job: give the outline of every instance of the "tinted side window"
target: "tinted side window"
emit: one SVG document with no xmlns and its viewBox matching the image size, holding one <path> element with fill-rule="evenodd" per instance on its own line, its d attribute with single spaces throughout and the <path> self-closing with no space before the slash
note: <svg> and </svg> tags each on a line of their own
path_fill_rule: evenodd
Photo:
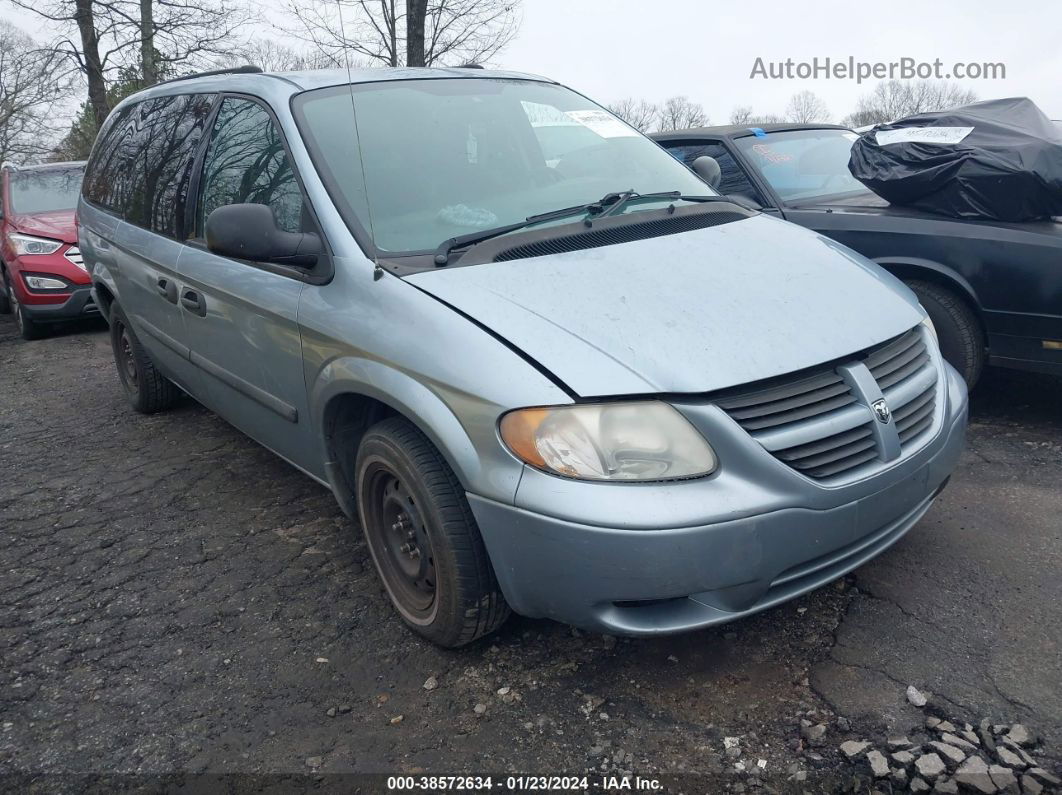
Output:
<svg viewBox="0 0 1062 795">
<path fill-rule="evenodd" d="M 132 150 L 130 139 L 132 131 L 130 114 L 133 107 L 126 107 L 109 116 L 93 148 L 83 183 L 83 195 L 90 203 L 124 216 L 126 194 L 129 183 Z"/>
<path fill-rule="evenodd" d="M 172 238 L 181 237 L 191 167 L 213 102 L 213 95 L 183 95 L 162 97 L 144 101 L 133 108 L 132 115 L 135 142 L 131 166 L 134 176 L 125 215 L 127 221 Z"/>
<path fill-rule="evenodd" d="M 84 196 L 91 202 L 118 214 L 131 223 L 174 238 L 180 237 L 192 163 L 215 95 L 180 95 L 149 99 L 125 108 L 109 120 L 93 152 L 84 183 Z"/>
<path fill-rule="evenodd" d="M 747 197 L 762 204 L 763 200 L 738 163 L 721 143 L 701 143 L 688 145 L 664 144 L 668 151 L 678 160 L 691 167 L 693 162 L 699 156 L 711 156 L 718 162 L 721 172 L 721 181 L 718 191 L 723 194 L 733 194 Z"/>
<path fill-rule="evenodd" d="M 213 210 L 223 205 L 243 203 L 263 204 L 272 208 L 278 227 L 289 232 L 302 231 L 304 218 L 302 196 L 279 132 L 265 108 L 255 101 L 229 97 L 222 101 L 204 161 L 199 203 L 196 214 L 196 234 L 202 236 L 206 219 Z"/>
</svg>

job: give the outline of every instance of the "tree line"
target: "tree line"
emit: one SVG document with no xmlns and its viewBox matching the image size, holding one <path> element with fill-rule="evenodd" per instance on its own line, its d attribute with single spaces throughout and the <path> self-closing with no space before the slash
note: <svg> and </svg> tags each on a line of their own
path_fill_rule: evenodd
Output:
<svg viewBox="0 0 1062 795">
<path fill-rule="evenodd" d="M 270 72 L 331 67 L 462 65 L 490 60 L 514 38 L 519 25 L 519 0 L 285 0 L 287 15 L 282 32 L 298 46 L 283 46 L 267 35 L 247 36 L 246 31 L 265 26 L 252 0 L 0 0 L 41 19 L 52 38 L 33 37 L 6 21 L 0 21 L 0 161 L 85 159 L 108 112 L 127 95 L 162 81 L 200 71 L 252 63 Z M 57 109 L 82 93 L 83 99 L 67 130 L 57 130 Z"/>
<path fill-rule="evenodd" d="M 827 123 L 836 121 L 846 126 L 855 128 L 892 121 L 915 114 L 961 106 L 976 101 L 976 93 L 948 82 L 925 80 L 908 81 L 890 80 L 879 83 L 868 93 L 858 99 L 855 110 L 839 119 L 831 114 L 825 102 L 813 92 L 806 90 L 793 94 L 782 113 L 756 113 L 752 106 L 742 105 L 733 108 L 726 123 L 743 126 L 752 126 L 774 123 Z M 608 109 L 642 132 L 667 131 L 712 125 L 711 119 L 701 104 L 692 101 L 686 96 L 678 95 L 657 104 L 641 99 L 628 97 L 608 104 Z"/>
<path fill-rule="evenodd" d="M 6 21 L 0 21 L 0 161 L 85 159 L 108 112 L 127 95 L 164 80 L 200 71 L 252 63 L 270 72 L 331 67 L 414 66 L 479 64 L 495 58 L 515 37 L 520 23 L 519 0 L 284 0 L 287 16 L 282 32 L 295 46 L 281 44 L 267 35 L 246 36 L 246 32 L 266 27 L 250 0 L 0 0 L 39 18 L 53 35 L 50 39 L 35 38 Z M 855 110 L 840 120 L 850 126 L 875 124 L 919 112 L 965 104 L 976 99 L 974 93 L 940 81 L 893 81 L 884 81 L 858 100 Z M 681 129 L 711 124 L 704 107 L 685 96 L 673 96 L 659 103 L 629 97 L 610 104 L 609 109 L 642 131 Z M 728 121 L 733 124 L 752 125 L 774 122 L 830 122 L 830 110 L 814 92 L 795 93 L 782 113 L 756 113 L 751 106 L 734 107 Z M 57 111 L 81 93 L 83 100 L 65 130 Z"/>
</svg>

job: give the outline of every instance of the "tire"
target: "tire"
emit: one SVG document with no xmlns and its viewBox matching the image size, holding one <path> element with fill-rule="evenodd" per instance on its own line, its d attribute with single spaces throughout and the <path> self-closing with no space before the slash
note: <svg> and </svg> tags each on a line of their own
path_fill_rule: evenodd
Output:
<svg viewBox="0 0 1062 795">
<path fill-rule="evenodd" d="M 129 323 L 128 319 L 118 305 L 114 304 L 111 311 L 110 334 L 113 353 L 120 380 L 132 407 L 140 413 L 151 414 L 170 408 L 180 397 L 180 389 L 159 372 L 138 340 Z"/>
<path fill-rule="evenodd" d="M 10 289 L 6 267 L 0 262 L 0 314 L 10 314 L 12 310 L 9 294 Z"/>
<path fill-rule="evenodd" d="M 916 294 L 931 319 L 936 330 L 941 352 L 945 359 L 957 369 L 971 390 L 976 384 L 984 367 L 986 356 L 983 329 L 975 313 L 966 301 L 951 290 L 929 282 L 914 280 L 905 282 Z"/>
<path fill-rule="evenodd" d="M 451 648 L 465 645 L 497 629 L 510 615 L 461 484 L 439 452 L 423 434 L 403 417 L 390 417 L 369 428 L 358 449 L 355 471 L 357 504 L 362 528 L 378 573 L 396 610 L 413 631 L 440 646 Z"/>
<path fill-rule="evenodd" d="M 38 339 L 45 335 L 46 329 L 39 323 L 33 320 L 26 312 L 16 296 L 5 268 L 3 285 L 9 310 L 14 314 L 17 327 L 22 340 L 30 341 Z"/>
</svg>

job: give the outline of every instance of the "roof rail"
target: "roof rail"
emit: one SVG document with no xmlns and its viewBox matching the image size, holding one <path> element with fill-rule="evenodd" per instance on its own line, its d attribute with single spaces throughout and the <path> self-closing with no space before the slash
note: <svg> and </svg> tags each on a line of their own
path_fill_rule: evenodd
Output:
<svg viewBox="0 0 1062 795">
<path fill-rule="evenodd" d="M 461 64 L 456 68 L 475 69 L 479 69 L 481 70 L 485 68 L 482 64 L 474 63 L 467 63 L 465 64 Z"/>
<path fill-rule="evenodd" d="M 155 84 L 160 85 L 180 81 L 203 77 L 228 74 L 255 74 L 262 73 L 263 69 L 258 66 L 250 64 L 246 64 L 240 66 L 200 72 L 173 78 Z"/>
</svg>

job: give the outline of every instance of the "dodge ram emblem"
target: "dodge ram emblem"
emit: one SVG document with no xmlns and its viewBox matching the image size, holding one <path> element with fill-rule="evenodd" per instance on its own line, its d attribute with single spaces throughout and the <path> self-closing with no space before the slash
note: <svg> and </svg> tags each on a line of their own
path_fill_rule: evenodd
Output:
<svg viewBox="0 0 1062 795">
<path fill-rule="evenodd" d="M 891 411 L 884 398 L 874 401 L 871 406 L 877 418 L 881 423 L 885 424 L 889 423 L 891 416 Z"/>
</svg>

